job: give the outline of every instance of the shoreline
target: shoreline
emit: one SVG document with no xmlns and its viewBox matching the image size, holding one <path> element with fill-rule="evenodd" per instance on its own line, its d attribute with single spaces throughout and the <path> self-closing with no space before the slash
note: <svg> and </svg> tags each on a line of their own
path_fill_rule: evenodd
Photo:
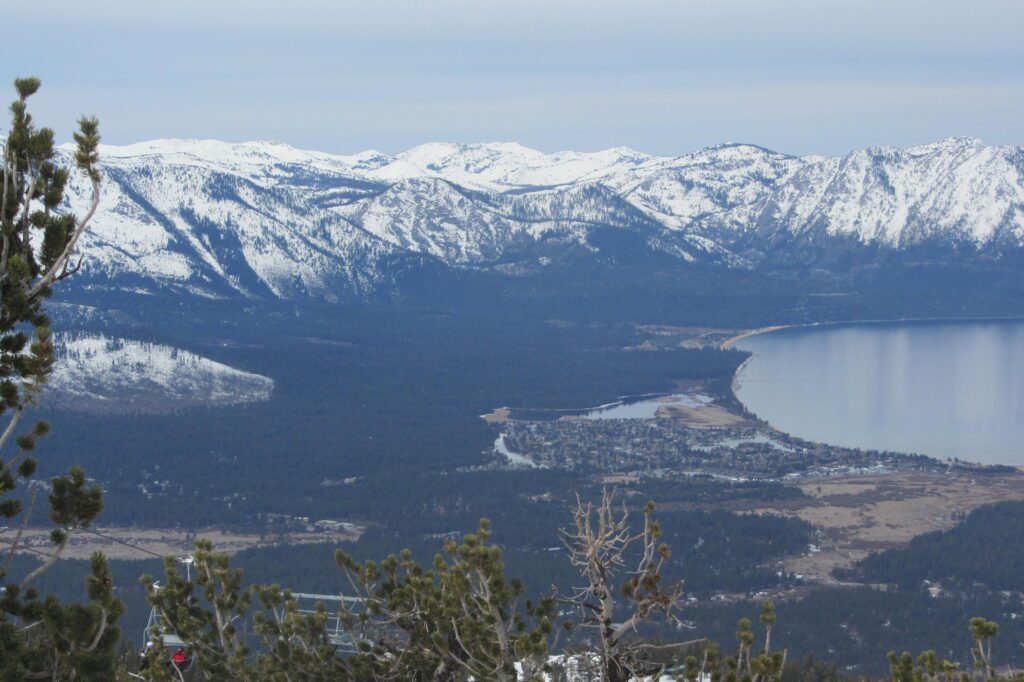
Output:
<svg viewBox="0 0 1024 682">
<path fill-rule="evenodd" d="M 854 325 L 939 322 L 962 323 L 1024 321 L 1024 316 L 1016 315 L 1007 316 L 892 318 L 819 322 L 798 324 L 772 325 L 744 331 L 723 341 L 719 346 L 719 350 L 728 350 L 742 340 L 758 335 L 791 328 L 833 327 Z M 734 400 L 741 405 L 748 414 L 775 433 L 790 435 L 749 409 L 739 396 L 738 387 L 741 373 L 755 355 L 747 351 L 749 355 L 735 370 L 730 382 L 730 392 Z M 992 466 L 1008 466 L 1016 468 L 1018 473 L 1024 474 L 1024 465 L 986 464 L 964 460 L 966 464 L 971 464 L 985 468 Z M 925 455 L 930 458 L 941 462 L 949 459 Z"/>
<path fill-rule="evenodd" d="M 719 346 L 719 350 L 726 350 L 731 348 L 737 343 L 747 338 L 762 334 L 798 326 L 811 326 L 819 323 L 813 323 L 806 325 L 777 325 L 762 327 L 742 332 L 723 341 Z"/>
<path fill-rule="evenodd" d="M 1008 316 L 952 317 L 926 317 L 880 318 L 830 321 L 772 325 L 747 330 L 739 333 L 721 342 L 718 347 L 721 351 L 729 349 L 742 340 L 758 335 L 791 328 L 803 328 L 826 327 L 853 325 L 911 323 L 938 322 L 964 323 L 975 322 L 1024 321 L 1024 315 L 1009 315 Z"/>
<path fill-rule="evenodd" d="M 735 371 L 730 383 L 730 391 L 733 398 L 754 421 L 762 424 L 772 433 L 787 437 L 793 437 L 789 433 L 778 428 L 769 421 L 751 410 L 747 406 L 740 398 L 738 392 L 738 386 L 741 373 L 746 366 L 754 357 L 752 352 Z M 782 328 L 783 327 L 775 327 L 762 330 L 757 330 L 749 334 L 750 336 L 761 333 Z M 826 442 L 821 444 L 828 445 Z"/>
<path fill-rule="evenodd" d="M 746 410 L 752 414 L 753 414 L 740 399 L 737 391 L 740 374 L 753 357 L 752 353 L 750 357 L 746 358 L 737 368 L 734 373 L 730 383 L 730 390 L 734 399 Z M 759 416 L 757 419 L 761 419 Z"/>
</svg>

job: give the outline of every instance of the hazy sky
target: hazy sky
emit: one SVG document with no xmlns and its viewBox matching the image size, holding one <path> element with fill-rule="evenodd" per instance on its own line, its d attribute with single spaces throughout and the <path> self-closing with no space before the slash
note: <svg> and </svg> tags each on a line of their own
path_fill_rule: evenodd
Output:
<svg viewBox="0 0 1024 682">
<path fill-rule="evenodd" d="M 676 154 L 725 141 L 752 142 L 790 153 L 840 153 L 859 146 L 890 144 L 903 146 L 966 134 L 997 144 L 1024 144 L 1024 1 L 897 0 L 852 2 L 768 0 L 563 1 L 413 0 L 346 2 L 175 0 L 10 3 L 1 13 L 7 29 L 0 47 L 6 80 L 31 73 L 42 77 L 45 87 L 35 100 L 36 117 L 57 128 L 64 140 L 80 112 L 99 115 L 105 142 L 124 143 L 160 137 L 280 140 L 300 147 L 347 153 L 373 148 L 390 154 L 426 141 L 515 141 L 547 151 L 627 146 L 651 153 Z"/>
</svg>

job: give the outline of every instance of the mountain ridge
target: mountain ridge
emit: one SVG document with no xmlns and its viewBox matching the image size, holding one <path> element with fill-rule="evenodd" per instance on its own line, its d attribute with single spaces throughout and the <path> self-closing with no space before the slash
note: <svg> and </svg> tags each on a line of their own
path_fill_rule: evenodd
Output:
<svg viewBox="0 0 1024 682">
<path fill-rule="evenodd" d="M 788 257 L 779 244 L 799 247 L 805 259 L 826 259 L 832 245 L 901 251 L 924 243 L 1004 253 L 1024 247 L 1024 147 L 985 145 L 980 139 L 958 137 L 906 148 L 882 146 L 856 150 L 842 156 L 791 156 L 752 144 L 728 143 L 673 157 L 649 155 L 622 147 L 595 152 L 541 152 L 513 143 L 430 143 L 390 156 L 371 150 L 347 156 L 302 150 L 277 142 L 230 143 L 214 140 L 156 140 L 100 149 L 105 176 L 104 198 L 81 248 L 92 284 L 147 292 L 168 288 L 202 296 L 363 297 L 394 284 L 393 261 L 418 262 L 430 267 L 522 272 L 546 267 L 561 250 L 615 259 L 606 236 L 679 263 L 750 269 Z M 83 205 L 88 189 L 80 179 L 71 183 L 71 208 Z"/>
</svg>

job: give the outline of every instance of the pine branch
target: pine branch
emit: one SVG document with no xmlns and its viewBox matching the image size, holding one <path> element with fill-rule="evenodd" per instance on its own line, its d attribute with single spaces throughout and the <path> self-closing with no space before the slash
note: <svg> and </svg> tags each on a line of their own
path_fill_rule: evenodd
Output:
<svg viewBox="0 0 1024 682">
<path fill-rule="evenodd" d="M 0 572 L 0 575 L 5 575 L 12 560 L 14 554 L 19 545 L 30 518 L 33 511 L 38 491 L 37 485 L 30 485 L 30 497 L 28 507 L 22 515 L 22 519 L 17 533 L 6 556 L 3 568 Z"/>
<path fill-rule="evenodd" d="M 71 537 L 72 529 L 65 529 L 63 536 L 62 541 L 51 555 L 49 559 L 31 572 L 21 581 L 21 588 L 24 589 L 33 580 L 47 571 L 59 560 L 62 553 Z"/>
<path fill-rule="evenodd" d="M 85 216 L 76 227 L 64 250 L 45 274 L 28 291 L 29 298 L 33 298 L 39 294 L 43 288 L 52 284 L 59 272 L 63 269 L 74 250 L 77 243 L 98 208 L 100 197 L 100 183 L 98 177 L 90 177 L 93 194 L 91 204 Z"/>
<path fill-rule="evenodd" d="M 7 426 L 0 436 L 0 453 L 13 433 L 25 410 L 24 404 L 18 406 L 10 418 Z M 0 468 L 0 475 L 7 471 L 7 464 Z"/>
<path fill-rule="evenodd" d="M 90 653 L 95 650 L 107 628 L 108 623 L 107 620 L 107 610 L 101 606 L 100 608 L 101 614 L 101 620 L 95 636 L 90 645 L 84 650 L 86 653 Z"/>
</svg>

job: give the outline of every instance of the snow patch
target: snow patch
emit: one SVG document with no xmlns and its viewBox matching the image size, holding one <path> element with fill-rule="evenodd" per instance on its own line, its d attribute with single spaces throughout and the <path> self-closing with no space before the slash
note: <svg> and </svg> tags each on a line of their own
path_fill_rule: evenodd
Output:
<svg viewBox="0 0 1024 682">
<path fill-rule="evenodd" d="M 191 407 L 234 405 L 268 400 L 273 390 L 273 380 L 261 375 L 243 371 L 184 350 L 161 344 L 99 335 L 73 334 L 57 334 L 55 341 L 57 360 L 44 400 L 49 406 L 81 412 L 160 413 Z"/>
</svg>

